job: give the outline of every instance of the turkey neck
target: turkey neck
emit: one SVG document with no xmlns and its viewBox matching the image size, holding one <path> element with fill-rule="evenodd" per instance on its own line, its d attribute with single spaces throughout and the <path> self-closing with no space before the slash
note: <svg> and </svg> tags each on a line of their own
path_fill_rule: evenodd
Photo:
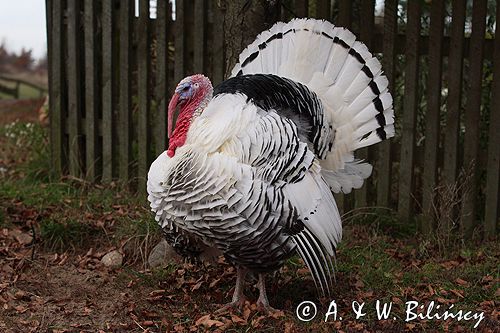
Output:
<svg viewBox="0 0 500 333">
<path fill-rule="evenodd" d="M 169 157 L 173 157 L 177 148 L 183 146 L 186 140 L 188 131 L 191 124 L 193 120 L 199 116 L 206 107 L 208 103 L 212 97 L 212 93 L 210 92 L 205 96 L 201 96 L 200 98 L 189 101 L 182 107 L 180 112 L 175 123 L 175 128 L 169 141 L 169 145 L 167 153 Z"/>
</svg>

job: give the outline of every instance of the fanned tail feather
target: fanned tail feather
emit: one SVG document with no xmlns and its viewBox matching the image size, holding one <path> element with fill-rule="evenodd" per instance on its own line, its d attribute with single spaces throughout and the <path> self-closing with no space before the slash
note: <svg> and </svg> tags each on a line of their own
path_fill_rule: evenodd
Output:
<svg viewBox="0 0 500 333">
<path fill-rule="evenodd" d="M 324 106 L 326 120 L 331 122 L 335 131 L 335 136 L 330 153 L 320 163 L 325 177 L 334 191 L 350 192 L 352 188 L 358 188 L 360 176 L 367 178 L 371 173 L 363 172 L 353 172 L 352 165 L 368 165 L 355 162 L 354 153 L 356 149 L 373 145 L 394 135 L 394 115 L 391 96 L 388 90 L 388 80 L 383 74 L 380 62 L 372 55 L 364 44 L 356 40 L 355 36 L 349 31 L 325 21 L 312 19 L 295 19 L 287 23 L 277 23 L 269 30 L 264 32 L 241 53 L 238 64 L 233 68 L 232 75 L 267 73 L 282 76 L 304 84 L 318 95 Z M 342 180 L 343 186 L 338 186 L 338 175 Z M 352 176 L 352 181 L 344 181 Z"/>
<path fill-rule="evenodd" d="M 299 254 L 304 261 L 311 272 L 316 288 L 320 292 L 322 296 L 330 296 L 333 289 L 334 269 L 332 258 L 322 245 L 320 241 L 306 228 L 304 231 L 294 236 L 294 240 L 296 241 Z"/>
</svg>

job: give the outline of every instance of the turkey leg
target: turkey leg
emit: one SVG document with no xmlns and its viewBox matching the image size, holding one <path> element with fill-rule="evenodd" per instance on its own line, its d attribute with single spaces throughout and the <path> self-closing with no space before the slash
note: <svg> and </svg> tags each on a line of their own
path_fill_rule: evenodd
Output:
<svg viewBox="0 0 500 333">
<path fill-rule="evenodd" d="M 269 303 L 265 287 L 265 276 L 263 273 L 259 273 L 258 276 L 259 277 L 258 281 L 257 286 L 259 290 L 259 297 L 256 304 L 259 310 L 268 313 L 272 313 L 277 311 L 269 305 Z"/>
<path fill-rule="evenodd" d="M 216 311 L 216 314 L 224 313 L 228 310 L 233 309 L 237 309 L 241 310 L 246 300 L 246 297 L 243 292 L 244 288 L 245 277 L 248 271 L 245 268 L 237 267 L 237 276 L 235 289 L 233 295 L 232 301 Z"/>
</svg>

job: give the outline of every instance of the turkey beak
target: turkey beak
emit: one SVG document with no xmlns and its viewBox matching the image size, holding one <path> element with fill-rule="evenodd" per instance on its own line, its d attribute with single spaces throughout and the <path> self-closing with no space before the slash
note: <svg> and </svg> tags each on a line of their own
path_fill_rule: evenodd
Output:
<svg viewBox="0 0 500 333">
<path fill-rule="evenodd" d="M 180 94 L 176 92 L 175 92 L 170 101 L 168 108 L 168 138 L 171 138 L 179 112 L 178 104 L 179 102 Z"/>
</svg>

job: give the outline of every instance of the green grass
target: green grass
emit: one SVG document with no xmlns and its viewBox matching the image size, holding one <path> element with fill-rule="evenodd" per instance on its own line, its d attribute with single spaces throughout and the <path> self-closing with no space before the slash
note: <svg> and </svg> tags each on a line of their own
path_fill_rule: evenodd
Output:
<svg viewBox="0 0 500 333">
<path fill-rule="evenodd" d="M 42 127 L 17 123 L 0 128 L 0 144 L 4 144 L 6 155 L 0 159 L 17 161 L 14 165 L 7 165 L 8 169 L 15 170 L 14 174 L 0 174 L 0 227 L 11 227 L 11 217 L 6 211 L 27 209 L 36 211 L 40 216 L 35 225 L 45 252 L 61 252 L 71 250 L 85 253 L 90 248 L 98 249 L 119 248 L 125 255 L 125 268 L 117 275 L 117 283 L 124 285 L 137 280 L 137 288 L 165 289 L 167 295 L 175 295 L 177 303 L 184 296 L 182 291 L 176 289 L 179 266 L 173 265 L 160 269 L 144 270 L 148 253 L 162 236 L 143 197 L 129 192 L 119 185 L 102 187 L 78 181 L 57 179 L 50 171 L 47 133 Z M 348 216 L 344 221 L 344 237 L 337 250 L 337 271 L 334 298 L 346 308 L 352 300 L 364 301 L 371 309 L 377 300 L 390 301 L 395 297 L 404 302 L 411 299 L 427 302 L 439 298 L 455 300 L 459 309 L 479 309 L 481 302 L 499 299 L 495 294 L 500 284 L 485 283 L 485 277 L 500 278 L 500 256 L 497 242 L 458 241 L 450 244 L 443 253 L 435 238 L 425 238 L 417 233 L 414 222 L 402 221 L 389 210 L 364 209 Z M 275 306 L 293 313 L 292 307 L 304 300 L 318 300 L 313 284 L 303 273 L 303 263 L 296 255 L 286 262 L 286 269 L 277 274 L 276 294 L 270 296 Z M 204 314 L 213 310 L 213 301 L 208 305 L 205 299 L 207 293 L 213 293 L 206 282 L 200 289 L 187 293 L 193 299 L 192 303 L 200 306 L 197 311 L 187 307 L 176 309 L 182 316 L 168 318 L 175 323 L 191 323 Z M 220 277 L 227 266 L 216 268 L 186 270 L 186 281 L 208 274 L 208 282 Z M 216 287 L 221 303 L 234 285 L 234 275 L 227 275 Z M 291 320 L 301 329 L 315 331 L 321 322 L 300 323 L 288 312 L 286 320 Z M 378 328 L 373 312 L 358 321 L 367 324 L 369 332 Z M 444 330 L 441 323 L 432 322 L 420 329 Z M 255 298 L 258 293 L 249 283 L 248 295 Z M 254 330 L 249 324 L 233 331 L 241 332 Z M 404 321 L 403 311 L 398 310 L 394 315 Z M 264 328 L 272 331 L 274 326 L 270 324 Z M 457 297 L 454 292 L 462 293 L 464 298 Z M 466 281 L 465 285 L 459 284 L 460 279 Z M 352 314 L 345 317 L 353 321 Z M 184 286 L 187 291 L 193 285 Z M 458 263 L 449 266 L 449 261 Z M 429 294 L 430 287 L 435 293 Z"/>
<path fill-rule="evenodd" d="M 72 219 L 67 219 L 63 218 L 62 220 L 50 218 L 40 222 L 40 236 L 46 248 L 52 251 L 59 252 L 82 245 L 89 237 L 92 232 L 99 232 L 94 230 L 89 226 Z"/>
<path fill-rule="evenodd" d="M 145 198 L 129 192 L 123 187 L 119 185 L 105 187 L 97 186 L 77 180 L 61 180 L 55 177 L 50 168 L 48 133 L 46 129 L 36 124 L 16 122 L 0 127 L 0 143 L 6 148 L 2 151 L 5 156 L 0 158 L 15 162 L 5 167 L 10 171 L 0 175 L 0 226 L 9 223 L 5 212 L 8 207 L 22 202 L 22 209 L 34 210 L 43 218 L 35 225 L 46 249 L 57 252 L 73 249 L 85 244 L 88 240 L 104 238 L 107 243 L 118 244 L 125 239 L 129 245 L 127 248 L 138 252 L 133 255 L 139 259 L 145 260 L 145 255 L 160 233 L 151 213 L 145 207 Z"/>
</svg>

